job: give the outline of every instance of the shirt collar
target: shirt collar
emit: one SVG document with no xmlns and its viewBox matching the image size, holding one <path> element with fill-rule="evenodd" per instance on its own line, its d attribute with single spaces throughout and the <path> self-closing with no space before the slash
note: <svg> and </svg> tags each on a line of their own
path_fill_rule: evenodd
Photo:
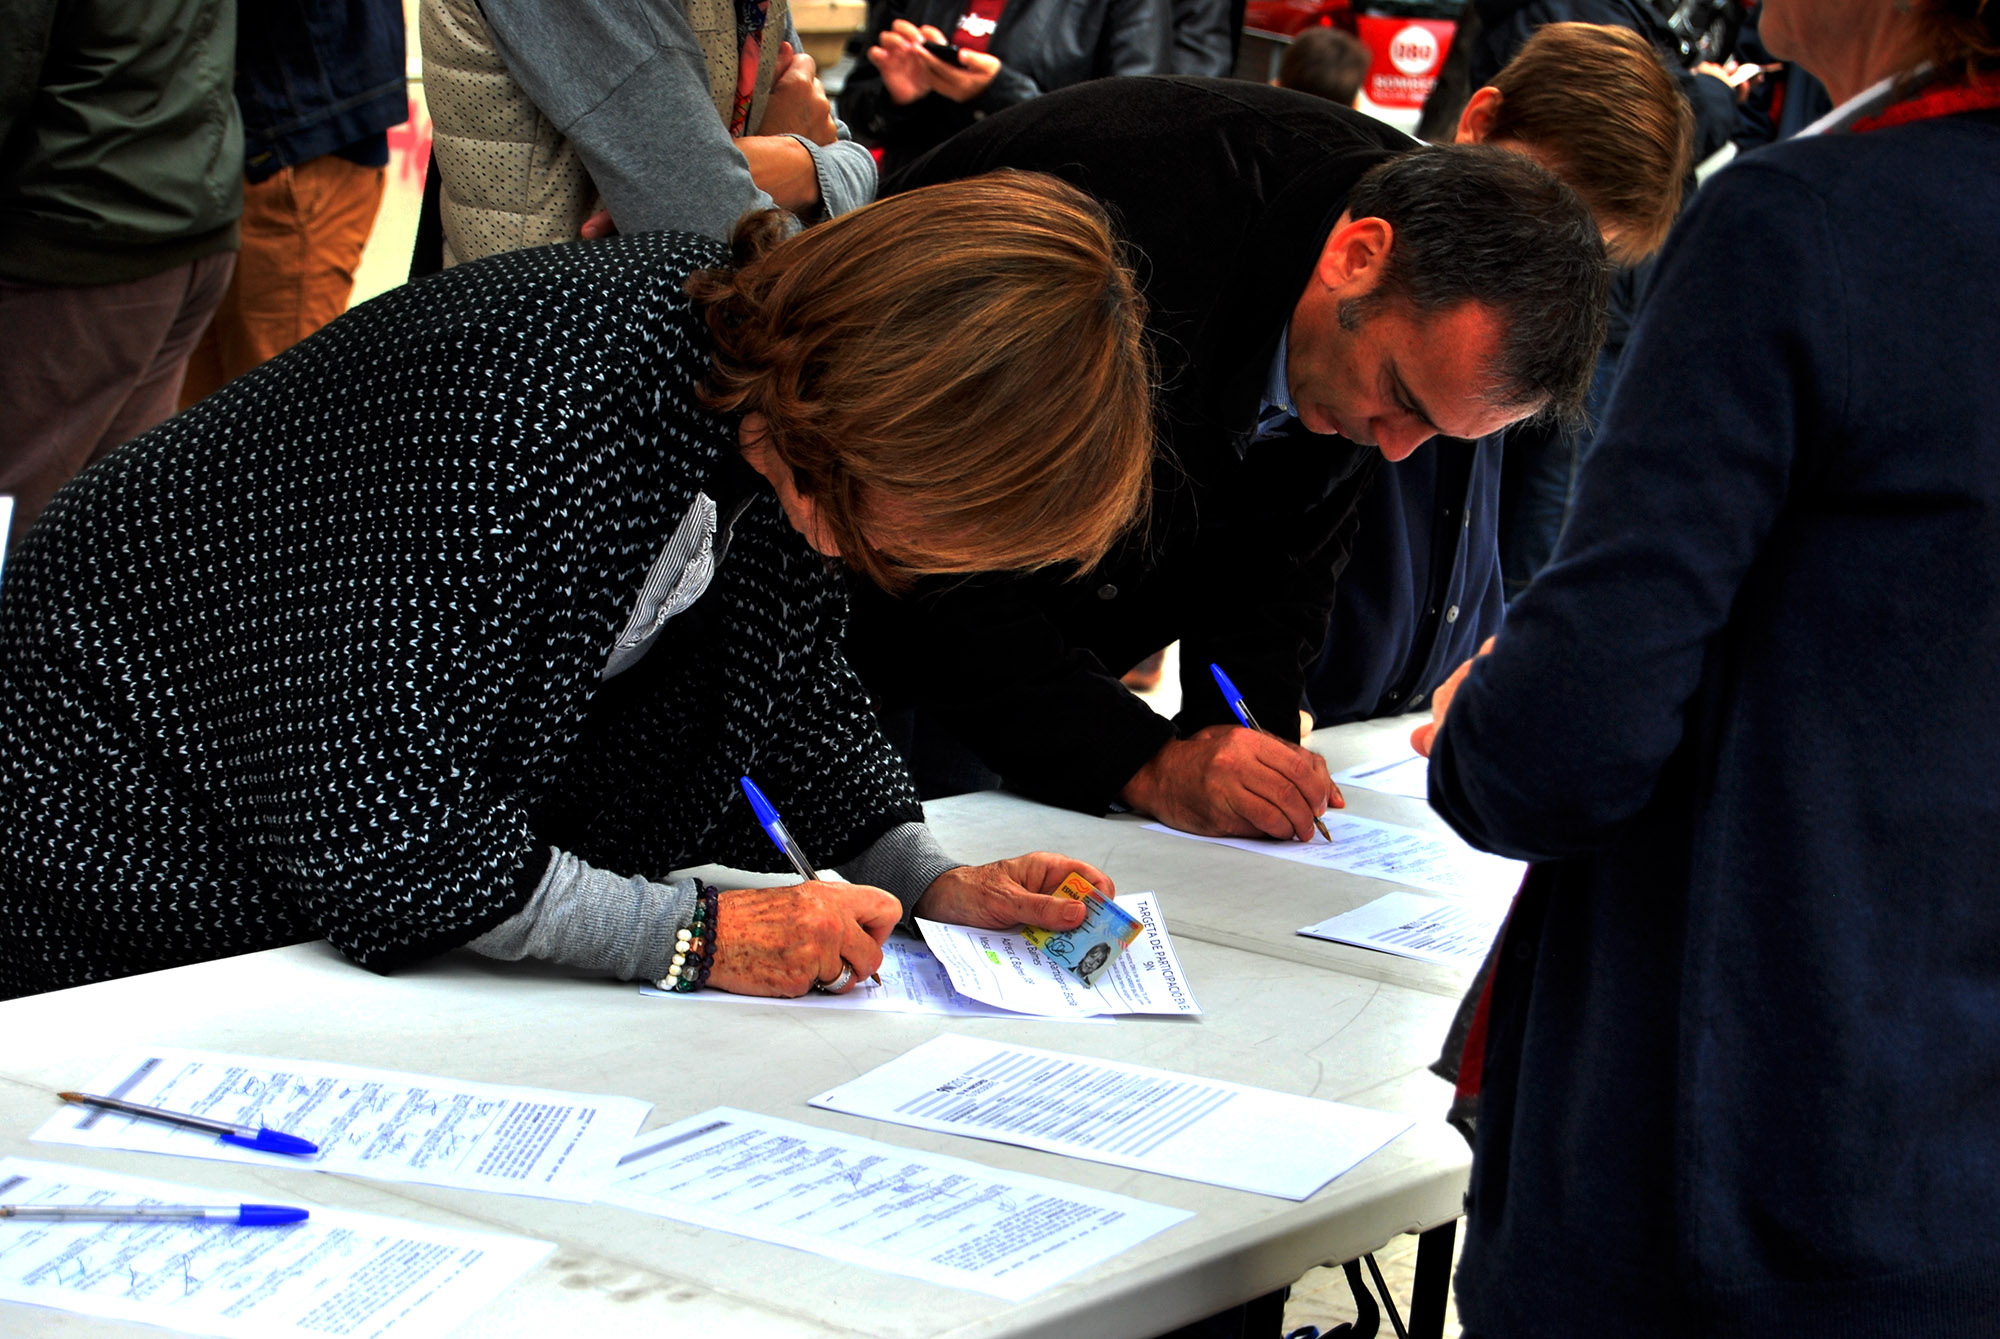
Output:
<svg viewBox="0 0 2000 1339">
<path fill-rule="evenodd" d="M 1880 110 L 1902 92 L 1906 86 L 1929 72 L 1931 66 L 1927 63 L 1912 70 L 1888 76 L 1856 94 L 1798 132 L 1796 138 L 1844 131 L 1848 125 Z"/>
<path fill-rule="evenodd" d="M 1287 376 L 1288 329 L 1282 330 L 1262 398 L 1262 412 L 1259 418 L 1268 417 L 1273 410 L 1296 416 L 1292 405 Z"/>
</svg>

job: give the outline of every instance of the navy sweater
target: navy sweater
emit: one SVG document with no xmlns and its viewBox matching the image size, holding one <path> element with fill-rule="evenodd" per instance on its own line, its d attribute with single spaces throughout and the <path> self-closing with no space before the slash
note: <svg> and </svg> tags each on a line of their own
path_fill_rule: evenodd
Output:
<svg viewBox="0 0 2000 1339">
<path fill-rule="evenodd" d="M 1338 585 L 1325 644 L 1306 680 L 1306 706 L 1320 727 L 1397 714 L 1428 704 L 1429 694 L 1499 628 L 1505 609 L 1497 529 L 1504 433 L 1469 442 L 1438 438 L 1404 461 L 1381 467 L 1358 503 L 1352 553 Z"/>
<path fill-rule="evenodd" d="M 1720 173 L 1695 201 L 1670 241 L 1561 546 L 1455 701 L 1432 766 L 1433 804 L 1476 845 L 1536 862 L 1495 976 L 1460 1299 L 1466 1326 L 1488 1337 L 2000 1334 L 2000 546 L 2000 313 L 1990 274 L 2000 247 L 2000 115 L 1987 113 L 1778 145 Z"/>
</svg>

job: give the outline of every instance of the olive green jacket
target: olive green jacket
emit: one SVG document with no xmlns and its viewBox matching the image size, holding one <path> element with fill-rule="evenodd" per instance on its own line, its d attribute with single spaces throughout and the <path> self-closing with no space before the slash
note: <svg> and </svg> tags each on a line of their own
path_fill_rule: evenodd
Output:
<svg viewBox="0 0 2000 1339">
<path fill-rule="evenodd" d="M 242 128 L 232 93 L 236 0 L 0 0 L 0 278 L 54 284 L 99 284 L 139 279 L 236 245 L 243 163 Z"/>
</svg>

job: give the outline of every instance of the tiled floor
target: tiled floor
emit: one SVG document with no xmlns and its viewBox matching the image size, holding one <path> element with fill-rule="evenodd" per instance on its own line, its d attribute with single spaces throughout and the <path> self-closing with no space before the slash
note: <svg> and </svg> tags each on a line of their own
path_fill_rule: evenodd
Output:
<svg viewBox="0 0 2000 1339">
<path fill-rule="evenodd" d="M 1285 1321 L 1286 1333 L 1307 1325 L 1319 1327 L 1321 1331 L 1356 1319 L 1356 1311 L 1344 1273 L 1339 1267 L 1313 1269 L 1293 1286 Z M 1413 1234 L 1398 1237 L 1374 1254 L 1377 1262 L 1407 1325 L 1418 1242 Z M 1458 1339 L 1460 1329 L 1454 1304 L 1448 1307 L 1444 1331 L 1445 1339 Z M 1393 1339 L 1394 1333 L 1385 1311 L 1377 1335 Z M 1364 1266 L 1364 1277 L 1373 1283 Z M 1454 1241 L 1463 1243 L 1462 1233 Z"/>
</svg>

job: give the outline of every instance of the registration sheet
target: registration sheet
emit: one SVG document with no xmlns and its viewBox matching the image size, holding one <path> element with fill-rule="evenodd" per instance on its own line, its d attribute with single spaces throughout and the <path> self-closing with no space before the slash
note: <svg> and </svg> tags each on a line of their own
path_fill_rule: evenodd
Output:
<svg viewBox="0 0 2000 1339">
<path fill-rule="evenodd" d="M 944 1016 L 991 1018 L 1019 1018 L 1021 1013 L 987 1004 L 955 990 L 951 976 L 924 942 L 894 936 L 884 943 L 880 984 L 864 980 L 842 994 L 809 993 L 796 998 L 737 995 L 713 989 L 672 993 L 653 985 L 641 986 L 641 995 L 691 1002 L 764 1005 L 832 1010 L 917 1013 Z M 1109 1023 L 1112 1019 L 1081 1014 L 1056 1021 Z"/>
<path fill-rule="evenodd" d="M 1300 1201 L 1395 1138 L 1414 1123 L 1404 1116 L 1184 1074 L 947 1033 L 811 1101 L 811 1105 L 872 1119 L 989 1140 Z"/>
<path fill-rule="evenodd" d="M 1353 945 L 1403 957 L 1461 967 L 1476 968 L 1486 956 L 1511 904 L 1488 899 L 1475 903 L 1442 899 L 1396 891 L 1354 910 L 1301 929 L 1298 934 Z"/>
<path fill-rule="evenodd" d="M 1412 751 L 1395 758 L 1374 760 L 1343 771 L 1334 776 L 1333 780 L 1343 788 L 1353 787 L 1428 801 L 1428 760 Z"/>
<path fill-rule="evenodd" d="M 1189 1217 L 1191 1213 L 1118 1195 L 722 1106 L 640 1136 L 604 1202 L 819 1254 L 858 1265 L 1018 1301 L 1110 1258 Z"/>
<path fill-rule="evenodd" d="M 1018 933 L 976 929 L 921 920 L 917 922 L 959 993 L 1004 1010 L 1051 1017 L 1123 1014 L 1165 1014 L 1198 1015 L 1201 1011 L 1187 983 L 1153 892 L 1142 892 L 1117 898 L 1117 905 L 1141 921 L 1141 933 L 1090 987 Z"/>
<path fill-rule="evenodd" d="M 1197 836 L 1154 823 L 1144 825 L 1147 830 L 1353 874 L 1382 879 L 1434 892 L 1505 895 L 1517 890 L 1526 865 L 1475 850 L 1456 837 L 1330 811 L 1322 816 L 1332 839 L 1307 842 Z"/>
<path fill-rule="evenodd" d="M 232 1339 L 328 1339 L 415 1339 L 446 1334 L 552 1251 L 552 1243 L 425 1224 L 358 1212 L 312 1208 L 309 1221 L 281 1227 L 240 1227 L 228 1222 L 94 1222 L 0 1221 L 0 1300 Z M 12 1204 L 234 1204 L 244 1196 L 34 1160 L 0 1158 L 0 1202 Z M 0 1330 L 11 1332 L 11 1323 L 0 1313 Z"/>
<path fill-rule="evenodd" d="M 652 1105 L 626 1097 L 493 1085 L 345 1065 L 167 1048 L 131 1053 L 93 1078 L 84 1091 L 245 1126 L 262 1126 L 318 1143 L 318 1157 L 302 1158 L 236 1148 L 209 1134 L 77 1105 L 65 1105 L 32 1137 L 42 1142 L 191 1156 L 583 1202 L 595 1201 Z"/>
</svg>

